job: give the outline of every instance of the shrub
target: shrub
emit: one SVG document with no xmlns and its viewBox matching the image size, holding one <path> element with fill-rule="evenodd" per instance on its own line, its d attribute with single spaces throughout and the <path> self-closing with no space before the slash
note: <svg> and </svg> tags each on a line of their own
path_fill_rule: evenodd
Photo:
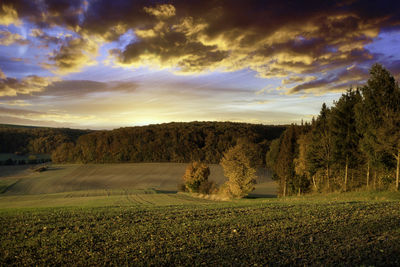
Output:
<svg viewBox="0 0 400 267">
<path fill-rule="evenodd" d="M 218 189 L 216 185 L 213 181 L 209 181 L 207 180 L 205 181 L 204 181 L 200 184 L 198 192 L 204 194 L 213 194 L 217 193 Z"/>
<path fill-rule="evenodd" d="M 187 191 L 186 186 L 184 183 L 179 183 L 177 186 L 178 191 L 181 192 L 186 192 Z"/>
<path fill-rule="evenodd" d="M 184 183 L 188 191 L 198 193 L 201 184 L 208 181 L 208 177 L 210 174 L 210 170 L 208 166 L 206 164 L 198 162 L 191 162 L 187 167 L 184 175 L 183 178 Z"/>
</svg>

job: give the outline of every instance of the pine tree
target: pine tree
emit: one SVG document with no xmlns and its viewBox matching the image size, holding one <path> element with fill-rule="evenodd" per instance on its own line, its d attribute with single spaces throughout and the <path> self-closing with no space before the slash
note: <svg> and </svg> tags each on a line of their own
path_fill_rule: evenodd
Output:
<svg viewBox="0 0 400 267">
<path fill-rule="evenodd" d="M 291 125 L 282 135 L 282 139 L 278 156 L 276 161 L 275 168 L 276 173 L 279 178 L 280 186 L 280 194 L 285 197 L 290 194 L 289 190 L 293 182 L 294 176 L 295 178 L 294 162 L 296 151 L 297 142 L 296 135 L 296 130 L 294 125 Z"/>
<path fill-rule="evenodd" d="M 345 94 L 342 94 L 341 98 L 337 101 L 331 111 L 332 138 L 333 140 L 333 155 L 335 163 L 344 166 L 344 181 L 343 188 L 347 192 L 349 167 L 355 167 L 358 161 L 359 155 L 358 149 L 360 136 L 356 130 L 355 105 L 361 101 L 361 96 L 358 90 L 349 89 Z"/>
<path fill-rule="evenodd" d="M 332 149 L 333 144 L 332 137 L 330 121 L 330 114 L 331 112 L 324 102 L 322 106 L 320 113 L 315 122 L 312 126 L 311 137 L 311 142 L 308 151 L 306 155 L 309 166 L 310 175 L 313 177 L 313 184 L 317 187 L 318 182 L 315 178 L 322 170 L 325 177 L 326 182 L 325 183 L 329 191 L 330 185 L 330 176 L 332 160 L 333 160 Z"/>
<path fill-rule="evenodd" d="M 357 108 L 357 119 L 358 127 L 363 133 L 363 137 L 361 143 L 365 154 L 367 155 L 369 162 L 376 162 L 387 154 L 392 155 L 396 162 L 396 189 L 399 189 L 400 148 L 399 140 L 400 128 L 399 122 L 400 104 L 400 89 L 393 76 L 384 68 L 380 64 L 375 64 L 370 71 L 370 77 L 366 86 L 361 88 L 363 101 Z M 370 175 L 367 172 L 367 177 Z"/>
<path fill-rule="evenodd" d="M 278 139 L 274 139 L 270 144 L 269 149 L 266 155 L 266 167 L 273 173 L 272 178 L 274 180 L 278 180 L 279 178 L 277 175 L 275 167 L 279 152 L 281 140 L 280 138 L 276 138 Z"/>
</svg>

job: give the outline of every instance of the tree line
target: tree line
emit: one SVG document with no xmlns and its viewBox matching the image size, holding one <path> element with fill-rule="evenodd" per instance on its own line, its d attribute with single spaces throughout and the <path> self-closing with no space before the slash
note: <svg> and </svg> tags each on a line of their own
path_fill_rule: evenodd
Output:
<svg viewBox="0 0 400 267">
<path fill-rule="evenodd" d="M 241 140 L 256 144 L 257 148 L 256 154 L 261 164 L 265 164 L 265 154 L 268 149 L 270 141 L 279 137 L 284 130 L 286 126 L 270 126 L 266 125 L 226 122 L 201 122 L 179 123 L 175 122 L 155 125 L 122 128 L 109 131 L 96 131 L 80 136 L 77 140 L 63 143 L 52 152 L 52 160 L 56 163 L 108 163 L 131 162 L 173 162 L 184 163 L 196 161 L 208 163 L 219 163 L 225 151 L 234 146 Z"/>
<path fill-rule="evenodd" d="M 50 154 L 60 145 L 67 142 L 75 142 L 79 136 L 89 133 L 92 130 L 81 130 L 65 128 L 50 128 L 36 127 L 22 126 L 6 125 L 0 125 L 0 153 L 14 153 L 19 155 L 30 154 Z"/>
<path fill-rule="evenodd" d="M 390 72 L 380 65 L 376 63 L 370 70 L 370 77 L 364 86 L 354 89 L 348 89 L 330 108 L 324 103 L 317 118 L 308 123 L 288 127 L 279 138 L 272 141 L 266 157 L 267 166 L 274 171 L 274 178 L 279 182 L 279 193 L 283 196 L 299 194 L 313 190 L 323 192 L 355 190 L 362 187 L 378 189 L 399 188 L 400 148 L 400 87 Z"/>
</svg>

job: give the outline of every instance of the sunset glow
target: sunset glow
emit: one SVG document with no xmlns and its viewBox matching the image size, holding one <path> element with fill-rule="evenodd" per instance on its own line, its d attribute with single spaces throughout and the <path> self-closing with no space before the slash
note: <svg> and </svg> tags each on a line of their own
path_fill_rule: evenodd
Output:
<svg viewBox="0 0 400 267">
<path fill-rule="evenodd" d="M 329 1 L 325 3 L 300 1 L 286 5 L 281 1 L 225 1 L 114 1 L 98 0 L 50 1 L 6 0 L 0 3 L 0 123 L 61 127 L 103 129 L 177 121 L 232 121 L 269 124 L 283 124 L 308 120 L 318 113 L 323 102 L 329 104 L 347 89 L 363 84 L 368 77 L 368 70 L 374 62 L 382 63 L 398 80 L 400 73 L 400 5 L 394 1 L 381 2 L 353 1 Z"/>
</svg>

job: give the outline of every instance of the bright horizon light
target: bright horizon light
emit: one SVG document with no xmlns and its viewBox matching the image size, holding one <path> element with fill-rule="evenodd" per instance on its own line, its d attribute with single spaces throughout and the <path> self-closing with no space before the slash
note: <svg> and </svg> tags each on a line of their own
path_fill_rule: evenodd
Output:
<svg viewBox="0 0 400 267">
<path fill-rule="evenodd" d="M 310 120 L 319 113 L 322 103 L 332 104 L 346 89 L 364 84 L 370 67 L 377 62 L 383 64 L 398 80 L 400 72 L 400 12 L 398 3 L 391 6 L 376 3 L 366 4 L 362 1 L 322 3 L 318 6 L 303 3 L 286 5 L 280 1 L 256 1 L 251 3 L 224 1 L 217 2 L 207 1 L 74 1 L 69 2 L 51 1 L 5 0 L 0 5 L 0 123 L 56 127 L 103 129 L 171 122 L 210 121 L 227 121 L 268 124 L 287 124 Z"/>
</svg>

